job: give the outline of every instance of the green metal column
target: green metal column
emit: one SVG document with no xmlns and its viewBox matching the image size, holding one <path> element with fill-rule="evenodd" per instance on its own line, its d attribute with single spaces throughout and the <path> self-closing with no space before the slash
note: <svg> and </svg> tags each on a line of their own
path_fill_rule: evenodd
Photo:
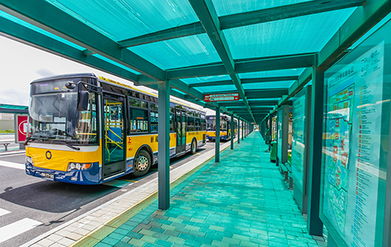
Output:
<svg viewBox="0 0 391 247">
<path fill-rule="evenodd" d="M 216 110 L 216 131 L 215 148 L 215 162 L 219 162 L 220 160 L 220 107 L 217 107 Z"/>
<path fill-rule="evenodd" d="M 240 120 L 238 117 L 237 121 L 238 119 L 238 144 L 240 144 Z"/>
<path fill-rule="evenodd" d="M 309 234 L 318 236 L 322 236 L 323 232 L 323 224 L 319 216 L 320 196 L 321 191 L 320 189 L 321 173 L 322 151 L 322 139 L 323 117 L 324 79 L 324 73 L 317 66 L 317 58 L 314 63 L 312 77 L 312 89 L 311 100 L 312 104 L 310 120 L 310 125 L 309 142 L 306 146 L 309 156 L 307 184 L 308 188 L 308 209 L 307 226 Z"/>
<path fill-rule="evenodd" d="M 231 132 L 230 130 L 231 134 L 231 138 L 230 140 L 231 144 L 230 145 L 232 151 L 234 148 L 234 136 L 235 138 L 234 129 L 234 117 L 235 116 L 231 115 L 231 119 L 230 126 Z"/>
<path fill-rule="evenodd" d="M 162 210 L 167 210 L 170 206 L 170 179 L 169 175 L 170 161 L 169 137 L 170 131 L 170 88 L 168 82 L 165 82 L 158 84 L 158 150 L 158 208 Z"/>
</svg>

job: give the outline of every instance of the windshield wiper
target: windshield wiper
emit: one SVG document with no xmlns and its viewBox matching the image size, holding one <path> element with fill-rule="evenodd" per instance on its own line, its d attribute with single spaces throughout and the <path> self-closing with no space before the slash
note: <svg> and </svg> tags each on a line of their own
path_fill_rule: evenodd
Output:
<svg viewBox="0 0 391 247">
<path fill-rule="evenodd" d="M 78 147 L 73 146 L 73 145 L 68 142 L 65 142 L 65 145 L 75 150 L 80 150 L 80 148 Z"/>
</svg>

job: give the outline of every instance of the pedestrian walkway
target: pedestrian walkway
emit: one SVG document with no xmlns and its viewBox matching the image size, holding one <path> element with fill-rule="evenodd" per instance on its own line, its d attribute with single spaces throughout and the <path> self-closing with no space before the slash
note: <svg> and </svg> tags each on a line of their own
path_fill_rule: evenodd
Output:
<svg viewBox="0 0 391 247">
<path fill-rule="evenodd" d="M 166 211 L 157 210 L 157 199 L 151 199 L 142 206 L 137 213 L 131 212 L 117 219 L 105 227 L 78 243 L 84 246 L 88 245 L 103 246 L 312 246 L 325 245 L 325 242 L 317 242 L 307 233 L 305 221 L 292 198 L 292 192 L 286 188 L 275 164 L 269 162 L 269 153 L 263 152 L 266 148 L 258 132 L 253 132 L 233 150 L 228 149 L 221 154 L 221 162 L 216 164 L 211 160 L 194 173 L 181 181 L 172 189 L 171 196 L 172 201 L 171 208 Z"/>
</svg>

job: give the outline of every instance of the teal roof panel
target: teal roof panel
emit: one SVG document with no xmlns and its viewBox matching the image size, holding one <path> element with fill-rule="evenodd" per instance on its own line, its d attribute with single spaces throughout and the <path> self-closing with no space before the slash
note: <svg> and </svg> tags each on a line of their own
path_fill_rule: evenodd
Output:
<svg viewBox="0 0 391 247">
<path fill-rule="evenodd" d="M 249 99 L 247 100 L 253 102 L 268 101 L 275 100 L 279 100 L 282 98 L 261 98 L 257 99 Z"/>
<path fill-rule="evenodd" d="M 195 35 L 159 42 L 147 44 L 129 48 L 133 52 L 144 58 L 150 62 L 163 69 L 169 69 L 197 65 L 207 63 L 221 62 L 221 60 L 208 37 L 205 33 L 199 35 Z"/>
<path fill-rule="evenodd" d="M 247 100 L 253 102 L 256 101 L 254 102 L 264 101 L 275 100 L 279 100 L 282 98 L 262 98 L 258 99 L 249 99 Z"/>
<path fill-rule="evenodd" d="M 254 72 L 244 73 L 240 73 L 239 76 L 241 79 L 250 78 L 257 78 L 268 77 L 287 76 L 298 76 L 305 70 L 302 68 L 298 68 L 300 69 L 292 69 L 276 70 L 268 71 Z"/>
<path fill-rule="evenodd" d="M 253 25 L 223 30 L 234 59 L 241 59 L 259 57 L 264 57 L 316 52 L 320 51 L 327 42 L 343 24 L 356 8 L 345 9 L 310 15 L 257 24 Z"/>
<path fill-rule="evenodd" d="M 214 86 L 198 87 L 197 90 L 198 90 L 202 93 L 217 93 L 227 91 L 236 90 L 235 84 L 234 86 L 233 84 L 231 85 Z"/>
<path fill-rule="evenodd" d="M 280 81 L 278 82 L 272 82 L 254 83 L 248 83 L 242 84 L 244 89 L 246 90 L 257 89 L 265 89 L 284 88 L 289 88 L 292 84 L 295 81 Z"/>
<path fill-rule="evenodd" d="M 36 26 L 26 22 L 25 21 L 20 19 L 5 12 L 0 10 L 0 18 L 4 18 L 23 26 L 30 29 L 34 31 L 42 34 L 60 42 L 72 47 L 78 50 L 82 51 L 86 50 L 86 49 L 78 45 L 63 38 L 53 34 Z M 98 54 L 93 54 L 93 56 L 110 63 L 116 66 L 126 70 L 135 74 L 140 74 L 140 73 L 132 69 L 125 66 L 105 57 Z"/>
<path fill-rule="evenodd" d="M 239 13 L 253 11 L 263 9 L 298 3 L 303 2 L 310 1 L 308 0 L 228 0 L 230 1 L 224 0 L 213 0 L 213 3 L 216 9 L 217 15 L 221 16 Z"/>
<path fill-rule="evenodd" d="M 92 55 L 102 60 L 110 63 L 116 66 L 121 68 L 138 75 L 142 73 L 140 73 L 126 66 L 114 61 L 103 56 L 99 54 L 94 54 Z"/>
<path fill-rule="evenodd" d="M 227 80 L 231 80 L 231 78 L 227 75 L 219 75 L 215 76 L 208 76 L 204 77 L 186 78 L 181 80 L 187 84 L 192 84 L 204 82 L 221 81 Z"/>
<path fill-rule="evenodd" d="M 72 47 L 77 49 L 81 51 L 85 50 L 86 49 L 82 47 L 67 40 L 42 29 L 25 21 L 20 19 L 1 10 L 0 11 L 0 18 L 4 18 L 13 22 L 20 25 L 39 33 L 44 35 L 61 42 Z"/>
<path fill-rule="evenodd" d="M 69 0 L 46 0 L 58 8 L 78 19 L 82 21 L 96 30 L 116 41 L 122 40 L 149 33 L 198 21 L 196 16 L 188 1 L 178 0 L 119 0 L 115 1 L 111 0 L 85 0 L 81 1 Z"/>
</svg>

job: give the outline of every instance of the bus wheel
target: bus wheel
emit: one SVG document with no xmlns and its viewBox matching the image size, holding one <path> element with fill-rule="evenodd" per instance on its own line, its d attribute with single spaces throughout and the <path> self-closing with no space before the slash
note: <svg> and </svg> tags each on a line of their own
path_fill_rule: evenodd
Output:
<svg viewBox="0 0 391 247">
<path fill-rule="evenodd" d="M 196 139 L 193 139 L 191 146 L 191 152 L 192 154 L 196 153 L 197 149 L 197 144 Z"/>
<path fill-rule="evenodd" d="M 149 170 L 151 166 L 152 163 L 150 154 L 145 150 L 140 150 L 137 155 L 134 162 L 134 175 L 137 176 L 142 176 L 146 174 Z"/>
</svg>

